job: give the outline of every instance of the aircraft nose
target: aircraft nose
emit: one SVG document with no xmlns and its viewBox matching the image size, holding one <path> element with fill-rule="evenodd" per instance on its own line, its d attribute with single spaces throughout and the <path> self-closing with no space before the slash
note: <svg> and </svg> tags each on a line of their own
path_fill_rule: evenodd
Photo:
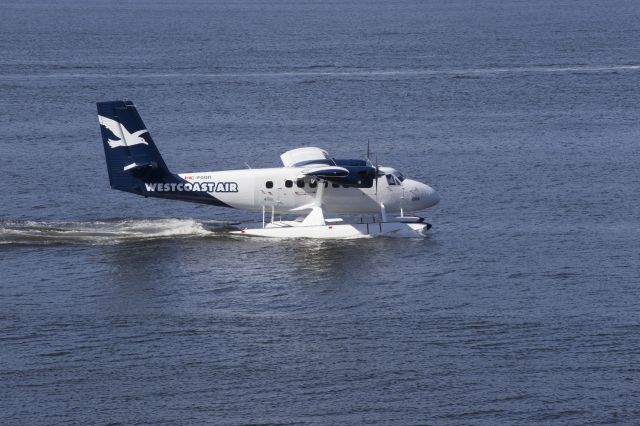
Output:
<svg viewBox="0 0 640 426">
<path fill-rule="evenodd" d="M 416 210 L 426 209 L 435 205 L 440 201 L 440 195 L 432 187 L 418 181 L 406 179 L 402 184 L 411 189 L 412 194 L 413 208 Z"/>
<path fill-rule="evenodd" d="M 431 187 L 425 184 L 420 184 L 422 185 L 421 198 L 422 198 L 426 208 L 431 207 L 435 205 L 440 201 L 440 197 L 438 193 Z"/>
</svg>

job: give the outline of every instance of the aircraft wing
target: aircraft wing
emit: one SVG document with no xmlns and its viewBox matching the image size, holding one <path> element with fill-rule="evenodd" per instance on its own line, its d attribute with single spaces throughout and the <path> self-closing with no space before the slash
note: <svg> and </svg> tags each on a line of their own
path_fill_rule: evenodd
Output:
<svg viewBox="0 0 640 426">
<path fill-rule="evenodd" d="M 366 188 L 370 188 L 373 186 L 376 174 L 376 168 L 372 167 L 362 160 L 337 160 L 329 158 L 327 152 L 319 148 L 313 147 L 304 147 L 288 151 L 281 155 L 281 158 L 285 167 L 292 167 L 301 168 L 299 179 L 307 177 L 321 179 L 351 187 Z"/>
<path fill-rule="evenodd" d="M 328 178 L 345 177 L 350 174 L 349 170 L 343 167 L 333 166 L 316 166 L 314 167 L 310 167 L 302 170 L 302 174 L 305 176 L 312 176 L 320 178 Z"/>
</svg>

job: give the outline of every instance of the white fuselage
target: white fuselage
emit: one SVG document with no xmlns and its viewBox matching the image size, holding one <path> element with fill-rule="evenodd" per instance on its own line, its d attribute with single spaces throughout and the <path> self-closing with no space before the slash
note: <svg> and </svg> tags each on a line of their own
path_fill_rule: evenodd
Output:
<svg viewBox="0 0 640 426">
<path fill-rule="evenodd" d="M 430 207 L 438 203 L 439 197 L 435 190 L 423 183 L 404 178 L 392 168 L 379 168 L 386 174 L 378 179 L 378 184 L 370 188 L 360 188 L 348 187 L 323 181 L 318 182 L 303 176 L 301 167 L 283 167 L 279 168 L 250 169 L 207 172 L 179 173 L 180 177 L 191 183 L 205 184 L 212 196 L 232 207 L 252 211 L 260 211 L 265 208 L 280 213 L 304 214 L 310 211 L 314 203 L 318 185 L 325 185 L 322 201 L 322 207 L 326 213 L 339 214 L 357 214 L 380 213 L 382 204 L 387 213 L 412 212 Z"/>
</svg>

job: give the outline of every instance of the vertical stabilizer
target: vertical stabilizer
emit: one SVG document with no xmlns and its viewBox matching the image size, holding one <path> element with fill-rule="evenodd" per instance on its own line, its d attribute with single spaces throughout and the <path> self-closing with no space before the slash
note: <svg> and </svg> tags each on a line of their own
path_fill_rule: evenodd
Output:
<svg viewBox="0 0 640 426">
<path fill-rule="evenodd" d="M 107 164 L 110 182 L 112 188 L 129 192 L 140 193 L 144 192 L 143 183 L 149 180 L 160 180 L 172 176 L 154 143 L 135 106 L 131 101 L 97 102 L 98 115 Z"/>
</svg>

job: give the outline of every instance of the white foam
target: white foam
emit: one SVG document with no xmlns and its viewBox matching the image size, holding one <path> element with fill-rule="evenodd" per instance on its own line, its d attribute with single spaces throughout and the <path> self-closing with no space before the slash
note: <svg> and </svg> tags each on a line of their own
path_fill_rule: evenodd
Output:
<svg viewBox="0 0 640 426">
<path fill-rule="evenodd" d="M 43 244 L 66 243 L 101 244 L 108 244 L 134 240 L 143 240 L 163 238 L 178 238 L 210 236 L 214 234 L 204 228 L 202 223 L 191 219 L 143 219 L 135 220 L 94 221 L 84 222 L 49 222 L 27 221 L 0 221 L 0 244 Z"/>
</svg>

